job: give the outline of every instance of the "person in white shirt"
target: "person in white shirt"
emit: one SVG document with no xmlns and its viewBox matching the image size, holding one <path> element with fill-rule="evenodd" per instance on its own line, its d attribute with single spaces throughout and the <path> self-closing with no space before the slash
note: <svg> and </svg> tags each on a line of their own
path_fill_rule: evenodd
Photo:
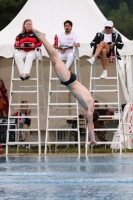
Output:
<svg viewBox="0 0 133 200">
<path fill-rule="evenodd" d="M 59 48 L 58 53 L 59 57 L 63 60 L 64 58 L 66 61 L 66 65 L 67 69 L 69 69 L 72 63 L 74 58 L 73 54 L 73 50 L 72 47 L 80 47 L 79 39 L 78 38 L 76 34 L 77 33 L 72 32 L 72 28 L 73 24 L 70 20 L 66 20 L 64 23 L 64 26 L 65 32 L 62 33 L 58 35 L 58 39 L 60 50 Z"/>
<path fill-rule="evenodd" d="M 104 30 L 102 32 L 98 32 L 95 37 L 90 44 L 92 48 L 94 45 L 93 56 L 93 57 L 89 59 L 86 60 L 92 65 L 94 64 L 96 58 L 99 57 L 100 57 L 103 68 L 103 72 L 101 76 L 99 77 L 105 79 L 107 76 L 107 57 L 109 56 L 110 50 L 113 51 L 114 51 L 114 46 L 116 46 L 116 53 L 117 59 L 121 59 L 119 53 L 117 52 L 117 48 L 122 49 L 123 45 L 124 45 L 121 38 L 120 34 L 116 31 L 113 30 L 113 27 L 114 25 L 112 21 L 108 21 L 105 23 Z"/>
</svg>

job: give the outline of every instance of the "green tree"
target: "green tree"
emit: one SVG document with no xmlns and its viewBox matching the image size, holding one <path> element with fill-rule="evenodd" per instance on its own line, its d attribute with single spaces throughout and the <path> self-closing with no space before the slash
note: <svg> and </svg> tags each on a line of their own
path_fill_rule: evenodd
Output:
<svg viewBox="0 0 133 200">
<path fill-rule="evenodd" d="M 128 5 L 129 9 L 129 10 L 131 13 L 132 15 L 133 13 L 133 0 L 95 0 L 96 3 L 104 15 L 107 17 L 109 12 L 112 10 L 116 10 L 119 9 L 119 5 L 124 2 Z"/>
<path fill-rule="evenodd" d="M 123 3 L 121 3 L 118 10 L 114 10 L 110 11 L 109 15 L 107 17 L 108 19 L 113 21 L 114 22 L 114 26 L 124 35 L 129 39 L 133 39 L 133 16 L 130 12 L 128 6 L 124 1 Z"/>
<path fill-rule="evenodd" d="M 95 0 L 96 3 L 101 11 L 105 16 L 108 20 L 112 20 L 114 23 L 115 28 L 119 31 L 125 36 L 129 39 L 133 39 L 133 34 L 132 36 L 133 29 L 133 25 L 132 27 L 133 21 L 133 0 L 99 0 Z"/>
<path fill-rule="evenodd" d="M 0 0 L 0 30 L 1 30 L 7 26 L 14 18 L 19 12 L 25 4 L 28 1 L 26 0 Z"/>
</svg>

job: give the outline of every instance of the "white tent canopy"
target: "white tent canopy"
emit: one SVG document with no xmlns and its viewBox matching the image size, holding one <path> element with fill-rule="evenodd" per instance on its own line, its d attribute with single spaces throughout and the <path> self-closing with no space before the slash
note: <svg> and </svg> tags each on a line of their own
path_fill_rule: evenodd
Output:
<svg viewBox="0 0 133 200">
<path fill-rule="evenodd" d="M 0 32 L 0 56 L 7 58 L 13 57 L 13 52 L 14 48 L 13 46 L 16 35 L 21 32 L 23 22 L 26 18 L 32 19 L 34 27 L 39 30 L 45 32 L 48 40 L 53 44 L 54 40 L 54 35 L 64 31 L 63 22 L 68 19 L 73 22 L 73 31 L 76 32 L 79 38 L 81 45 L 79 49 L 80 53 L 80 56 L 86 55 L 90 56 L 92 55 L 92 51 L 90 47 L 90 43 L 93 38 L 98 31 L 102 31 L 105 23 L 106 19 L 98 8 L 93 0 L 86 0 L 82 1 L 78 0 L 28 0 L 26 4 L 12 22 Z M 43 47 L 43 56 L 47 56 L 46 52 Z M 127 41 L 129 40 L 122 35 L 123 41 Z"/>
</svg>

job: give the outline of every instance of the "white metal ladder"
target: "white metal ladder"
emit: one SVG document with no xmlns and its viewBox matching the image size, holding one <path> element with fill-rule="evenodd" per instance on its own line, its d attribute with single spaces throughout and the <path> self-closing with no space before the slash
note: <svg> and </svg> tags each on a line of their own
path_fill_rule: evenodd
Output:
<svg viewBox="0 0 133 200">
<path fill-rule="evenodd" d="M 23 145 L 27 144 L 29 145 L 33 144 L 34 145 L 38 145 L 38 151 L 40 156 L 41 154 L 41 142 L 40 123 L 40 112 L 41 106 L 40 108 L 39 93 L 40 95 L 39 90 L 40 88 L 42 91 L 43 99 L 44 103 L 43 108 L 45 111 L 46 114 L 46 106 L 45 95 L 44 84 L 43 69 L 42 56 L 41 49 L 39 49 L 40 53 L 39 59 L 37 56 L 37 50 L 35 50 L 36 58 L 36 78 L 30 78 L 28 81 L 29 82 L 30 80 L 32 84 L 35 80 L 36 84 L 34 85 L 30 84 L 32 85 L 21 86 L 22 79 L 21 81 L 20 78 L 14 78 L 15 67 L 15 63 L 14 58 L 12 64 L 11 80 L 10 89 L 9 104 L 8 123 L 7 129 L 6 146 L 6 155 L 8 155 L 8 146 L 11 145 L 20 145 L 24 144 Z M 30 128 L 28 131 L 36 131 L 38 134 L 38 141 L 31 142 L 31 141 L 24 142 L 20 142 L 19 139 L 19 131 L 27 131 L 27 130 L 28 129 L 19 129 L 19 127 L 12 129 L 10 129 L 10 120 L 15 118 L 16 119 L 23 118 L 27 118 L 36 119 L 37 121 L 37 128 Z M 11 108 L 19 110 L 22 104 L 21 102 L 20 104 L 20 96 L 21 94 L 25 94 L 25 97 L 27 94 L 31 94 L 31 95 L 35 94 L 36 98 L 36 103 L 23 103 L 23 105 L 27 105 L 28 107 L 28 109 L 35 109 L 37 114 L 34 116 L 20 116 L 19 112 L 18 115 L 19 116 L 12 116 L 11 110 L 13 109 Z M 10 131 L 15 131 L 15 142 L 11 142 L 9 141 L 9 137 Z M 14 85 L 13 83 L 17 81 L 19 81 L 19 87 L 18 91 L 14 89 Z M 13 94 L 18 94 L 18 102 L 13 103 Z M 42 85 L 39 85 L 39 77 L 41 78 Z M 40 72 L 40 76 L 39 76 L 39 70 Z M 24 81 L 26 82 L 28 80 Z M 31 107 L 32 105 L 33 107 L 33 108 Z"/>
<path fill-rule="evenodd" d="M 65 145 L 73 144 L 77 144 L 78 146 L 78 153 L 80 156 L 80 141 L 79 122 L 79 109 L 78 102 L 75 98 L 74 101 L 76 101 L 71 103 L 67 102 L 66 103 L 62 102 L 57 102 L 58 100 L 57 95 L 60 94 L 70 93 L 70 91 L 65 87 L 57 87 L 60 86 L 56 84 L 58 80 L 59 80 L 56 76 L 55 74 L 53 78 L 52 65 L 52 64 L 50 61 L 50 66 L 49 83 L 48 98 L 47 117 L 46 129 L 45 146 L 45 156 L 47 153 L 47 145 L 54 144 L 56 145 L 61 144 L 67 144 Z M 67 118 L 71 119 L 76 118 L 77 120 L 77 128 L 65 127 L 62 128 L 61 126 L 57 127 L 58 126 L 57 122 L 55 125 L 56 127 L 52 128 L 50 126 L 50 120 L 56 119 L 54 118 L 61 120 L 67 120 Z M 68 132 L 68 138 L 67 136 L 68 141 L 57 141 L 57 133 L 57 132 L 62 131 Z M 77 52 L 76 53 L 74 57 L 74 69 L 76 76 L 77 74 L 77 61 L 78 63 L 78 77 L 80 74 L 79 68 L 80 68 L 78 53 L 77 55 L 78 50 L 76 49 Z M 78 141 L 69 141 L 69 133 L 70 131 L 74 131 L 77 132 L 78 137 Z M 64 115 L 64 111 L 62 110 L 70 110 L 68 109 L 73 110 L 73 108 L 76 112 L 75 116 L 70 113 L 71 114 Z M 50 132 L 56 132 L 56 137 L 55 139 L 56 141 L 50 141 Z M 61 114 L 57 115 L 57 111 L 59 110 L 60 112 L 61 110 L 63 111 Z M 55 110 L 55 114 L 53 115 L 51 114 L 51 110 Z M 52 97 L 53 94 L 55 94 L 54 102 L 52 102 L 53 98 Z M 51 88 L 56 85 L 57 86 L 53 89 Z M 81 80 L 80 76 L 79 79 Z M 55 82 L 56 80 L 56 83 Z"/>
<path fill-rule="evenodd" d="M 98 83 L 97 85 L 97 82 L 101 82 L 99 81 L 104 79 L 100 79 L 100 77 L 96 77 L 96 64 L 95 62 L 94 66 L 90 66 L 90 91 L 93 97 L 94 98 L 95 98 L 95 94 L 102 93 L 106 94 L 107 95 L 111 94 L 114 95 L 114 101 L 112 102 L 105 102 L 95 103 L 95 105 L 99 105 L 104 106 L 105 104 L 108 105 L 108 108 L 117 108 L 119 113 L 118 117 L 119 125 L 121 121 L 121 114 L 120 90 L 120 86 L 118 74 L 118 62 L 116 57 L 115 56 L 116 66 L 116 77 L 108 77 L 103 81 L 107 84 L 105 85 L 101 85 Z M 120 140 L 118 141 L 105 141 L 97 142 L 97 144 L 119 144 L 120 146 L 120 154 L 122 153 L 121 136 L 121 132 L 119 126 L 117 127 L 119 128 L 106 128 L 94 129 L 94 131 L 102 131 L 102 130 L 106 131 L 119 132 L 120 136 Z M 99 118 L 104 118 L 102 119 L 111 118 L 114 116 L 110 115 L 104 115 L 106 116 L 101 115 L 103 116 L 99 116 Z M 88 138 L 88 132 L 87 130 L 86 137 L 86 154 L 87 156 Z M 115 82 L 115 85 L 108 84 L 108 80 L 113 80 L 111 81 Z M 108 89 L 105 89 L 106 88 Z"/>
</svg>

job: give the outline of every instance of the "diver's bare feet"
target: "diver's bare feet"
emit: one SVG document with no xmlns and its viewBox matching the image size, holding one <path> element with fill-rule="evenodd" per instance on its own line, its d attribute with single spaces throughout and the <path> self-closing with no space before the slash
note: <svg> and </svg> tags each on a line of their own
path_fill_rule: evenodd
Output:
<svg viewBox="0 0 133 200">
<path fill-rule="evenodd" d="M 98 144 L 97 143 L 96 141 L 91 141 L 89 144 L 90 147 L 92 147 Z"/>
<path fill-rule="evenodd" d="M 32 30 L 38 39 L 40 40 L 44 38 L 45 38 L 46 35 L 45 34 L 41 32 L 36 29 L 33 28 Z"/>
</svg>

